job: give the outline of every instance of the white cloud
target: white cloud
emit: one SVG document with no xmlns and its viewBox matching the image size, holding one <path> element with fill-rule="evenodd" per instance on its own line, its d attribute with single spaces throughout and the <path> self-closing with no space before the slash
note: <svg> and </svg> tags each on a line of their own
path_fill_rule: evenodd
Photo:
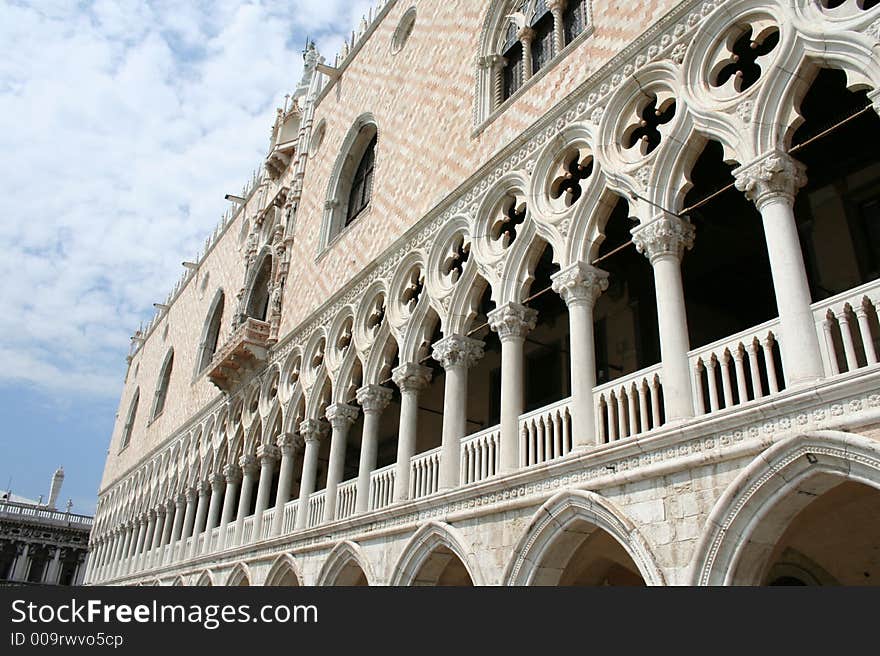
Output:
<svg viewBox="0 0 880 656">
<path fill-rule="evenodd" d="M 0 175 L 6 184 L 0 207 L 0 305 L 0 384 L 32 385 L 51 392 L 109 397 L 118 396 L 130 334 L 152 311 L 152 302 L 163 299 L 181 272 L 180 262 L 195 254 L 225 208 L 224 192 L 239 189 L 263 155 L 275 105 L 299 82 L 305 36 L 311 36 L 328 59 L 367 10 L 367 1 L 293 0 L 287 3 L 255 2 L 178 3 L 166 0 L 138 3 L 121 0 L 96 0 L 90 3 L 7 1 L 0 8 Z"/>
</svg>

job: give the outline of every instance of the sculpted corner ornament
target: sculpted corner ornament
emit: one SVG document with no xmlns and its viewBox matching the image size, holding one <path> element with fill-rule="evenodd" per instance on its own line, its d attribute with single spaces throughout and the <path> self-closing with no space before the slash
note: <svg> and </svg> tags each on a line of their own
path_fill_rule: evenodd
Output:
<svg viewBox="0 0 880 656">
<path fill-rule="evenodd" d="M 644 225 L 638 226 L 632 230 L 633 242 L 638 252 L 644 254 L 653 263 L 658 259 L 668 256 L 672 256 L 680 260 L 683 256 L 685 249 L 693 249 L 695 233 L 694 226 L 687 221 L 669 214 L 664 214 Z"/>
<path fill-rule="evenodd" d="M 491 329 L 498 334 L 502 341 L 513 338 L 524 338 L 529 332 L 535 328 L 537 321 L 537 311 L 516 303 L 509 303 L 488 313 L 488 321 Z"/>
<path fill-rule="evenodd" d="M 432 357 L 447 370 L 453 367 L 462 366 L 470 368 L 484 356 L 484 350 L 485 342 L 460 335 L 451 335 L 435 343 L 433 347 Z"/>
<path fill-rule="evenodd" d="M 328 406 L 325 414 L 328 421 L 334 429 L 342 429 L 347 428 L 354 424 L 357 418 L 358 412 L 358 408 L 345 404 L 337 403 Z"/>
<path fill-rule="evenodd" d="M 391 401 L 392 397 L 392 391 L 380 385 L 369 385 L 358 389 L 356 395 L 357 400 L 364 412 L 365 413 L 377 413 L 383 411 Z"/>
<path fill-rule="evenodd" d="M 782 198 L 793 204 L 797 191 L 806 184 L 806 167 L 786 153 L 779 151 L 774 151 L 752 163 L 737 169 L 733 172 L 736 188 L 740 191 L 760 209 L 762 205 L 772 200 Z"/>
<path fill-rule="evenodd" d="M 551 276 L 553 289 L 569 306 L 580 303 L 586 303 L 592 306 L 603 292 L 608 289 L 608 273 L 594 266 L 581 262 L 577 262 Z"/>
</svg>

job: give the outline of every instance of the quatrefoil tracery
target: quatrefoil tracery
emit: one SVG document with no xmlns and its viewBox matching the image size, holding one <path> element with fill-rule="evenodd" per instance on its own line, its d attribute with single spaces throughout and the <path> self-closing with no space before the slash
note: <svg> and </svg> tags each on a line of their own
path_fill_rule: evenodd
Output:
<svg viewBox="0 0 880 656">
<path fill-rule="evenodd" d="M 823 8 L 831 10 L 835 9 L 849 3 L 854 3 L 859 10 L 866 11 L 880 4 L 880 0 L 820 0 L 820 4 Z"/>
<path fill-rule="evenodd" d="M 663 137 L 660 127 L 669 123 L 673 120 L 676 110 L 676 99 L 670 95 L 663 97 L 658 94 L 652 94 L 647 101 L 636 112 L 636 122 L 632 124 L 625 130 L 622 142 L 624 148 L 628 150 L 637 145 L 642 156 L 648 155 L 658 147 Z"/>
<path fill-rule="evenodd" d="M 374 331 L 374 332 L 378 330 L 384 321 L 386 310 L 384 296 L 379 296 L 374 302 L 373 306 L 367 319 L 367 328 Z"/>
<path fill-rule="evenodd" d="M 592 175 L 594 164 L 593 156 L 588 151 L 574 150 L 565 157 L 558 168 L 558 175 L 551 184 L 550 195 L 555 201 L 563 197 L 566 207 L 570 207 L 582 197 L 583 189 L 582 183 Z"/>
<path fill-rule="evenodd" d="M 764 68 L 761 61 L 773 52 L 778 45 L 780 37 L 779 29 L 774 25 L 768 22 L 751 26 L 732 41 L 727 43 L 727 56 L 717 63 L 713 70 L 711 78 L 713 86 L 717 88 L 725 85 L 732 79 L 733 88 L 739 93 L 743 92 L 755 84 L 760 78 Z"/>
<path fill-rule="evenodd" d="M 501 214 L 492 225 L 490 233 L 491 239 L 496 242 L 501 242 L 502 249 L 506 249 L 514 242 L 517 237 L 517 227 L 521 225 L 525 222 L 526 214 L 526 204 L 511 196 L 505 202 Z"/>
<path fill-rule="evenodd" d="M 416 267 L 411 271 L 406 285 L 402 291 L 401 297 L 401 301 L 410 311 L 414 310 L 419 301 L 424 290 L 424 277 L 420 269 Z"/>
<path fill-rule="evenodd" d="M 458 234 L 450 246 L 450 252 L 444 260 L 441 269 L 443 275 L 451 278 L 452 285 L 457 283 L 463 273 L 464 266 L 468 262 L 470 255 L 470 243 L 465 240 L 464 234 Z"/>
</svg>

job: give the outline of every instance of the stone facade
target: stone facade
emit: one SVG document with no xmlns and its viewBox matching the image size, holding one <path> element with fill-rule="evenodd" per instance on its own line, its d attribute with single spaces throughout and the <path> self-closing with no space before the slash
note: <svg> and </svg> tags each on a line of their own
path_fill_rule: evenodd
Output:
<svg viewBox="0 0 880 656">
<path fill-rule="evenodd" d="M 638 3 L 457 1 L 387 2 L 366 19 L 332 64 L 307 47 L 303 81 L 276 117 L 266 162 L 148 326 L 136 335 L 99 497 L 88 582 L 124 584 L 646 584 L 871 583 L 880 571 L 868 553 L 875 529 L 847 523 L 848 560 L 816 538 L 823 517 L 874 516 L 880 482 L 877 285 L 870 217 L 880 189 L 876 160 L 822 165 L 848 129 L 875 130 L 879 9 L 860 1 L 716 0 Z M 741 259 L 759 252 L 764 285 L 739 284 L 743 307 L 720 291 L 724 272 L 693 274 L 736 248 L 737 236 L 712 236 L 728 214 L 758 226 Z M 827 71 L 843 71 L 841 115 L 832 129 L 816 115 L 816 93 L 835 82 Z M 853 251 L 829 254 L 822 238 L 803 249 L 806 210 L 812 230 L 845 230 Z M 830 211 L 824 184 L 839 189 L 854 181 L 842 204 L 861 209 Z M 748 293 L 765 293 L 768 309 L 752 323 Z M 706 181 L 715 145 L 724 187 Z M 828 269 L 859 272 L 834 286 L 823 277 Z M 356 189 L 370 200 L 354 217 L 347 211 Z"/>
</svg>

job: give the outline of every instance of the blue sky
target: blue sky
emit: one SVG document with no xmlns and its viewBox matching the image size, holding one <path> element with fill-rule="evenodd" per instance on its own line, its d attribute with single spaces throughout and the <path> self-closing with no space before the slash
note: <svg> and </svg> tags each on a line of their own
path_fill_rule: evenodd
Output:
<svg viewBox="0 0 880 656">
<path fill-rule="evenodd" d="M 0 485 L 30 499 L 47 494 L 50 476 L 62 464 L 66 474 L 60 505 L 72 498 L 75 511 L 92 513 L 124 376 L 131 333 L 154 312 L 152 304 L 163 300 L 182 271 L 181 262 L 194 257 L 226 208 L 224 193 L 237 193 L 265 154 L 274 111 L 300 79 L 305 38 L 311 37 L 329 61 L 370 5 L 368 1 L 322 0 L 183 2 L 169 1 L 23 2 L 0 0 L 0 175 L 4 188 L 0 201 Z"/>
</svg>

